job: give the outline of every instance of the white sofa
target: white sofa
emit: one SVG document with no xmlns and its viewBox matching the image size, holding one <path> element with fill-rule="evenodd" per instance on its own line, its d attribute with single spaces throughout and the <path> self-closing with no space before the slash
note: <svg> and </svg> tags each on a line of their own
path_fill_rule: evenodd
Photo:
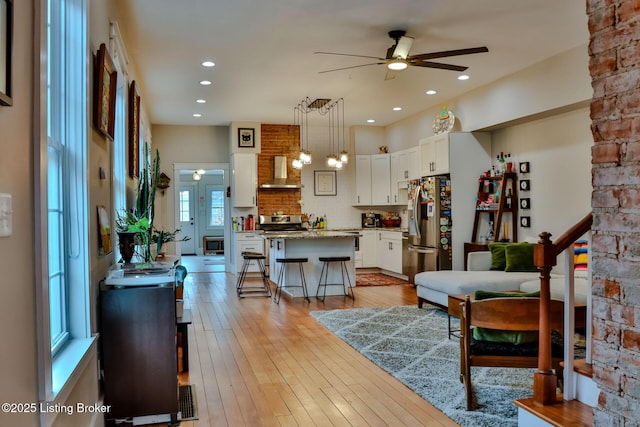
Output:
<svg viewBox="0 0 640 427">
<path fill-rule="evenodd" d="M 539 272 L 510 272 L 490 270 L 491 260 L 491 252 L 482 251 L 468 253 L 467 271 L 432 271 L 419 273 L 414 277 L 419 300 L 418 304 L 419 308 L 426 302 L 444 308 L 448 307 L 448 294 L 472 294 L 477 290 L 505 291 L 510 290 L 519 290 L 529 292 L 539 291 Z M 574 296 L 576 304 L 586 304 L 587 281 L 586 277 L 575 277 L 574 284 Z M 564 275 L 551 274 L 551 299 L 564 300 Z"/>
</svg>

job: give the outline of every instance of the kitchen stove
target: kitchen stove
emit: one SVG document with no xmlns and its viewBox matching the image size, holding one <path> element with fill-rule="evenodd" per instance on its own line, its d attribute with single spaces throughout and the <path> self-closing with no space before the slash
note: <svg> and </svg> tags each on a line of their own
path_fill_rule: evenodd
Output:
<svg viewBox="0 0 640 427">
<path fill-rule="evenodd" d="M 260 228 L 265 234 L 274 233 L 307 231 L 302 225 L 301 215 L 273 215 L 269 216 L 261 215 L 259 218 L 259 224 Z"/>
</svg>

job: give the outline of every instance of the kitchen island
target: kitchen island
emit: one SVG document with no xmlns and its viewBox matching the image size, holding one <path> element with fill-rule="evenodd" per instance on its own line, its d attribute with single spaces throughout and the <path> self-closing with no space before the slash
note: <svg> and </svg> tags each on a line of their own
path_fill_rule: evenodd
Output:
<svg viewBox="0 0 640 427">
<path fill-rule="evenodd" d="M 319 261 L 319 257 L 349 256 L 351 260 L 346 263 L 347 269 L 352 286 L 355 286 L 355 251 L 357 240 L 361 235 L 359 231 L 344 231 L 314 230 L 311 231 L 265 233 L 260 236 L 266 240 L 269 250 L 270 279 L 275 283 L 278 278 L 278 273 L 281 265 L 275 262 L 277 258 L 308 258 L 308 262 L 304 264 L 304 269 L 308 293 L 313 298 L 316 294 L 323 263 Z M 289 267 L 283 278 L 282 291 L 292 297 L 303 297 L 302 288 L 287 288 L 287 284 L 295 286 L 300 284 L 300 278 L 298 269 Z M 328 283 L 340 283 L 342 279 L 340 270 L 333 265 L 328 274 Z M 344 295 L 344 289 L 339 286 L 327 286 L 326 295 Z"/>
</svg>

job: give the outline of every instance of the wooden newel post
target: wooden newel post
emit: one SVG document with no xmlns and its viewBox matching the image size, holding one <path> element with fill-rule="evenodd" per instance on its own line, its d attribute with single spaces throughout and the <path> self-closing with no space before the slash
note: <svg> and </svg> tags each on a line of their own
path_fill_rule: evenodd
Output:
<svg viewBox="0 0 640 427">
<path fill-rule="evenodd" d="M 538 243 L 534 247 L 534 264 L 540 272 L 540 303 L 538 368 L 536 373 L 534 373 L 534 393 L 533 400 L 535 405 L 546 405 L 556 402 L 556 396 L 557 376 L 553 373 L 552 366 L 552 354 L 550 320 L 550 275 L 552 268 L 556 263 L 556 246 L 550 241 L 551 233 L 544 232 L 539 235 L 540 239 Z"/>
</svg>

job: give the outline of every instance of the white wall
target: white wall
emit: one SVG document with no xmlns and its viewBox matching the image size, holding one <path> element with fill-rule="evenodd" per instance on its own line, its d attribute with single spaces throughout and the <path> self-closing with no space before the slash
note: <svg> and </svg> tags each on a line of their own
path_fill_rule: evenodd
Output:
<svg viewBox="0 0 640 427">
<path fill-rule="evenodd" d="M 519 179 L 530 179 L 532 189 L 528 192 L 519 192 L 519 197 L 529 197 L 531 201 L 531 209 L 518 212 L 531 217 L 531 228 L 519 228 L 519 240 L 523 241 L 527 237 L 537 239 L 540 232 L 547 231 L 552 233 L 552 240 L 557 238 L 591 211 L 591 149 L 593 142 L 590 126 L 589 108 L 583 108 L 577 110 L 503 129 L 493 132 L 492 144 L 494 156 L 501 151 L 509 152 L 516 163 L 526 161 L 530 162 L 530 174 L 519 174 Z"/>
<path fill-rule="evenodd" d="M 173 165 L 179 163 L 206 163 L 229 164 L 229 127 L 223 126 L 187 126 L 153 125 L 152 129 L 153 137 L 153 148 L 159 150 L 161 159 L 160 164 L 160 171 L 173 178 Z M 157 202 L 155 223 L 160 227 L 173 230 L 175 222 L 175 188 L 180 184 L 172 181 L 170 186 Z"/>
</svg>

